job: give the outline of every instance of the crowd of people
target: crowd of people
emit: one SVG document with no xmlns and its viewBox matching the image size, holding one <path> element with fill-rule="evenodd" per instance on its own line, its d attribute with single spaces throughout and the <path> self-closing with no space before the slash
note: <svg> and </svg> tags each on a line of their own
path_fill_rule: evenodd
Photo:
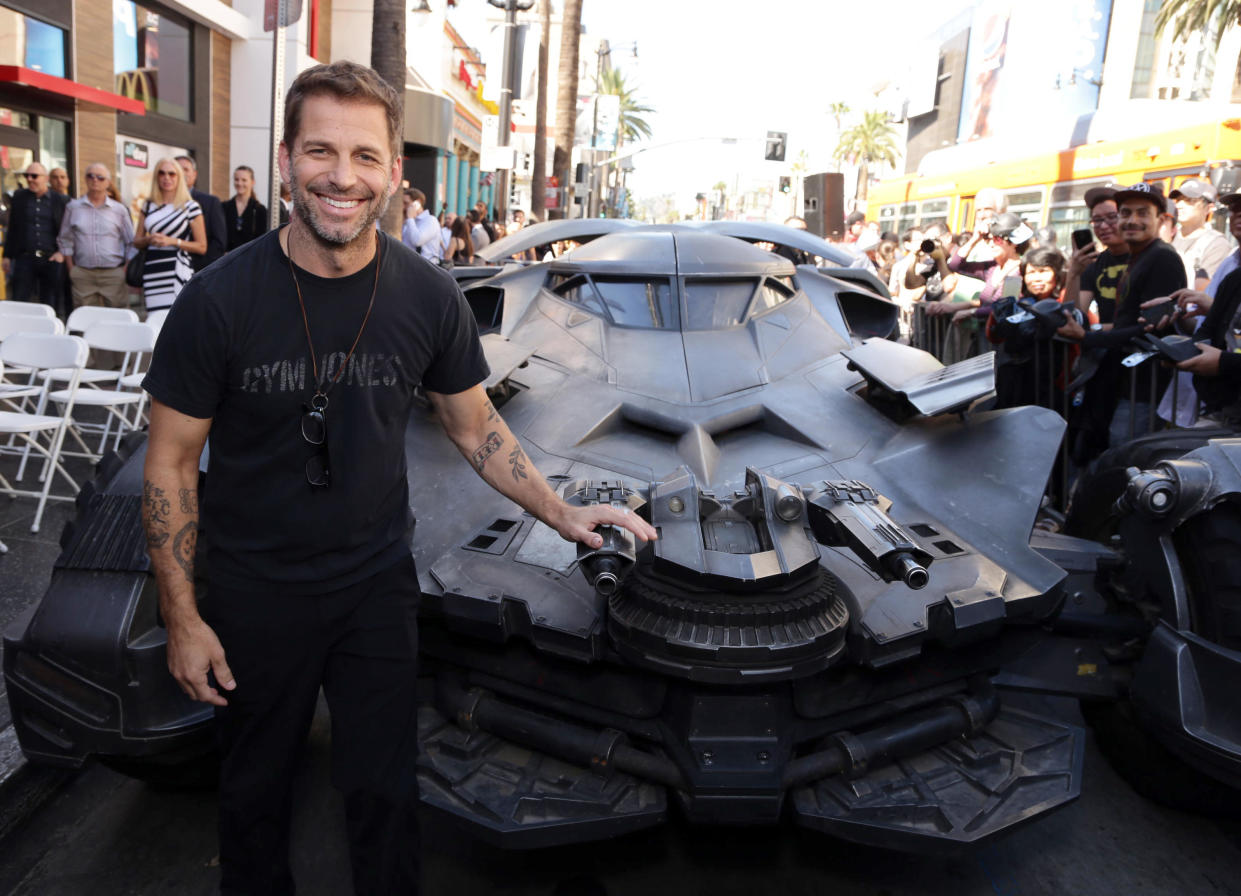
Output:
<svg viewBox="0 0 1241 896">
<path fill-rule="evenodd" d="M 426 207 L 426 194 L 418 188 L 406 187 L 402 197 L 404 216 L 402 227 L 402 242 L 429 260 L 444 267 L 476 264 L 476 253 L 497 240 L 524 227 L 526 220 L 523 210 L 514 210 L 510 224 L 491 220 L 487 203 L 480 200 L 462 216 L 444 209 L 436 216 Z"/>
<path fill-rule="evenodd" d="M 881 233 L 858 212 L 847 219 L 844 242 L 868 262 L 910 319 L 933 323 L 937 336 L 935 348 L 947 364 L 983 350 L 996 350 L 996 407 L 1039 404 L 1067 415 L 1072 462 L 1082 466 L 1105 450 L 1161 425 L 1235 425 L 1241 422 L 1241 274 L 1233 276 L 1241 264 L 1241 191 L 1220 195 L 1209 181 L 1192 177 L 1165 196 L 1158 185 L 1098 186 L 1082 196 L 1091 228 L 1073 233 L 1073 245 L 1061 248 L 1052 228 L 1035 228 L 1007 209 L 1002 192 L 984 189 L 976 196 L 973 230 L 954 235 L 942 220 L 898 234 Z M 1176 344 L 1191 357 L 1177 362 L 1163 348 Z M 1231 241 L 1213 222 L 1217 214 L 1227 215 Z M 904 335 L 917 344 L 923 331 L 915 328 Z"/>
<path fill-rule="evenodd" d="M 234 171 L 234 195 L 225 201 L 197 189 L 198 167 L 190 155 L 162 158 L 155 165 L 149 189 L 128 208 L 122 201 L 106 164 L 96 162 L 85 166 L 84 189 L 77 198 L 70 198 L 70 179 L 64 168 L 48 169 L 33 161 L 20 176 L 26 184 L 14 191 L 8 203 L 3 256 L 9 300 L 44 302 L 65 319 L 72 310 L 83 305 L 126 307 L 129 303 L 128 286 L 142 287 L 147 314 L 166 313 L 192 275 L 220 257 L 267 232 L 269 213 L 253 192 L 254 174 L 250 166 L 241 165 Z M 288 221 L 288 189 L 282 191 L 281 221 Z"/>
</svg>

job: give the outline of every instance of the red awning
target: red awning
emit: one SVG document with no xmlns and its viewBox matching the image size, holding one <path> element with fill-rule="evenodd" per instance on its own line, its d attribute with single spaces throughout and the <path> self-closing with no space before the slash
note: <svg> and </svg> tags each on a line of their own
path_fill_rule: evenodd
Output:
<svg viewBox="0 0 1241 896">
<path fill-rule="evenodd" d="M 8 65 L 0 65 L 0 82 L 16 83 L 131 113 L 139 115 L 145 115 L 145 107 L 142 101 L 125 97 L 118 94 L 82 85 L 70 80 L 18 66 Z"/>
</svg>

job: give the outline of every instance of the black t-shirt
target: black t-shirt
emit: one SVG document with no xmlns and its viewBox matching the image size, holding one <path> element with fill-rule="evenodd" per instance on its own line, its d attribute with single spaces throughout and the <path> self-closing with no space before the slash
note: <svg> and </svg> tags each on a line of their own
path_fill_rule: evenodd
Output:
<svg viewBox="0 0 1241 896">
<path fill-rule="evenodd" d="M 1117 285 L 1117 306 L 1112 329 L 1108 331 L 1090 331 L 1082 340 L 1083 349 L 1104 348 L 1109 350 L 1105 365 L 1111 367 L 1114 374 L 1119 374 L 1121 361 L 1134 347 L 1131 341 L 1144 331 L 1142 304 L 1154 298 L 1165 297 L 1186 286 L 1186 271 L 1179 255 L 1167 242 L 1156 239 L 1139 253 L 1130 256 L 1126 269 Z M 1132 388 L 1137 401 L 1146 401 L 1151 393 L 1153 377 L 1156 395 L 1169 378 L 1167 372 L 1152 360 L 1133 368 Z M 1122 391 L 1118 394 L 1127 395 L 1124 384 L 1114 375 L 1113 387 Z"/>
<path fill-rule="evenodd" d="M 450 395 L 482 382 L 488 371 L 472 313 L 451 276 L 390 237 L 382 236 L 382 263 L 373 311 L 351 360 L 330 392 L 326 415 L 332 481 L 329 488 L 310 486 L 304 466 L 320 450 L 303 439 L 300 417 L 315 388 L 306 332 L 287 258 L 274 231 L 238 249 L 194 278 L 181 292 L 162 329 L 144 385 L 157 400 L 194 418 L 211 418 L 208 476 L 201 502 L 201 526 L 207 546 L 208 579 L 241 589 L 271 583 L 312 594 L 346 587 L 378 571 L 407 552 L 413 520 L 408 503 L 406 472 L 406 429 L 416 386 Z M 321 278 L 299 268 L 297 272 L 322 381 L 326 383 L 340 370 L 364 317 L 374 283 L 376 260 L 362 270 L 343 278 Z"/>
<path fill-rule="evenodd" d="M 1097 305 L 1100 323 L 1113 323 L 1116 306 L 1116 290 L 1127 264 L 1128 254 L 1117 254 L 1105 248 L 1081 274 L 1079 284 L 1081 290 L 1092 293 Z"/>
</svg>

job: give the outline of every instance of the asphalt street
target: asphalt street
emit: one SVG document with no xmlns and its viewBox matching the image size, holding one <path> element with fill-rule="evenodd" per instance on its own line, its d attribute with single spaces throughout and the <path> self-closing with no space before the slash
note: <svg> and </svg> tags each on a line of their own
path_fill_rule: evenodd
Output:
<svg viewBox="0 0 1241 896">
<path fill-rule="evenodd" d="M 586 896 L 629 894 L 696 896 L 744 894 L 952 894 L 956 896 L 1022 896 L 1114 892 L 1130 894 L 1241 894 L 1241 822 L 1208 819 L 1164 809 L 1135 794 L 1109 767 L 1089 741 L 1082 799 L 959 858 L 907 856 L 849 844 L 788 826 L 756 829 L 693 828 L 674 818 L 663 827 L 601 843 L 526 853 L 505 852 L 486 846 L 429 812 L 423 815 L 424 893 Z M 0 705 L 0 893 L 28 896 L 132 896 L 136 894 L 212 894 L 218 887 L 214 792 L 158 790 L 96 765 L 72 775 L 26 767 L 8 725 L 7 702 Z M 293 859 L 301 896 L 346 896 L 350 891 L 340 800 L 328 783 L 328 719 L 321 707 L 300 772 Z M 7 625 L 43 593 L 56 555 L 60 529 L 72 513 L 72 504 L 51 505 L 41 533 L 29 533 L 34 501 L 0 499 L 0 537 L 10 548 L 0 559 L 0 623 Z M 1037 700 L 1037 707 L 1065 718 L 1081 720 L 1072 701 Z M 10 473 L 9 460 L 0 459 L 0 473 Z"/>
</svg>

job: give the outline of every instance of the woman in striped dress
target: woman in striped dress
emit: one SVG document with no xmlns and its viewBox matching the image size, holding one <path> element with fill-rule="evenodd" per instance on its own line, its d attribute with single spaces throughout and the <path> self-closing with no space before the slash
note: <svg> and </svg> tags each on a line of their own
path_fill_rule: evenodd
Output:
<svg viewBox="0 0 1241 896">
<path fill-rule="evenodd" d="M 171 307 L 181 289 L 193 274 L 189 254 L 205 255 L 207 243 L 201 208 L 190 196 L 179 165 L 173 158 L 162 158 L 157 165 L 150 195 L 142 205 L 142 216 L 134 241 L 135 247 L 147 249 L 143 280 L 144 298 L 148 314 Z"/>
</svg>

